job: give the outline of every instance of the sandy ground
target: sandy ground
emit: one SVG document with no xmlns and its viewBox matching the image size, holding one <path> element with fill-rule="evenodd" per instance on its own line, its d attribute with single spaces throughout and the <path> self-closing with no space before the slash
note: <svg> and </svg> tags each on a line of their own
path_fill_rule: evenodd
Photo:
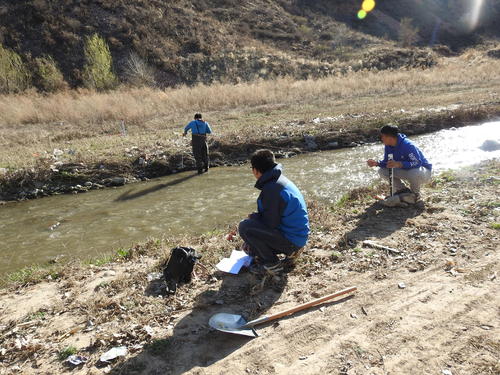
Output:
<svg viewBox="0 0 500 375">
<path fill-rule="evenodd" d="M 3 291 L 0 297 L 0 373 L 45 374 L 238 374 L 500 374 L 500 344 L 499 231 L 494 224 L 499 222 L 500 162 L 495 161 L 455 174 L 447 174 L 437 178 L 425 191 L 425 203 L 405 208 L 383 208 L 369 196 L 375 191 L 366 189 L 355 192 L 343 203 L 331 208 L 311 203 L 313 231 L 309 245 L 293 270 L 279 279 L 268 280 L 263 284 L 248 272 L 237 276 L 223 275 L 198 268 L 196 281 L 180 288 L 176 296 L 163 298 L 159 281 L 147 282 L 147 275 L 156 270 L 160 257 L 143 256 L 130 261 L 74 270 L 62 279 Z M 253 339 L 211 330 L 206 324 L 210 316 L 218 312 L 240 313 L 250 318 L 278 311 L 349 286 L 358 286 L 358 292 L 351 298 L 345 298 L 257 328 L 260 337 Z M 89 361 L 76 369 L 66 366 L 60 353 L 69 346 Z M 110 348 L 127 345 L 128 355 L 109 363 L 99 363 L 99 356 Z M 399 250 L 399 255 L 371 248 L 361 242 L 368 239 Z M 236 246 L 225 239 L 212 238 L 207 248 Z"/>
</svg>

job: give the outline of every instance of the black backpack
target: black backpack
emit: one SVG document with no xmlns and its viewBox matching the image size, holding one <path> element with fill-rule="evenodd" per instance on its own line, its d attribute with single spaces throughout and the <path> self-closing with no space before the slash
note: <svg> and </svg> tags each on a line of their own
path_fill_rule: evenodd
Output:
<svg viewBox="0 0 500 375">
<path fill-rule="evenodd" d="M 185 247 L 177 247 L 172 249 L 170 257 L 163 271 L 164 276 L 168 293 L 176 293 L 177 285 L 181 283 L 187 283 L 191 282 L 191 278 L 194 266 L 201 257 L 193 248 Z"/>
</svg>

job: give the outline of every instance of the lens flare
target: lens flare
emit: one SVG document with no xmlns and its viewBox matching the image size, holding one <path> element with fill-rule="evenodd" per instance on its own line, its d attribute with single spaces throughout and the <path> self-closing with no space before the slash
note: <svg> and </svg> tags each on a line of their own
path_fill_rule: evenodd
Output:
<svg viewBox="0 0 500 375">
<path fill-rule="evenodd" d="M 359 19 L 363 19 L 367 16 L 367 12 L 365 10 L 361 9 L 357 14 L 357 16 Z"/>
<path fill-rule="evenodd" d="M 373 10 L 374 9 L 376 4 L 374 0 L 364 0 L 362 4 L 362 10 L 363 10 L 367 13 Z"/>
<path fill-rule="evenodd" d="M 484 0 L 474 0 L 472 1 L 471 2 L 471 6 L 469 22 L 469 26 L 470 30 L 474 30 L 478 25 L 481 14 L 482 9 Z"/>
</svg>

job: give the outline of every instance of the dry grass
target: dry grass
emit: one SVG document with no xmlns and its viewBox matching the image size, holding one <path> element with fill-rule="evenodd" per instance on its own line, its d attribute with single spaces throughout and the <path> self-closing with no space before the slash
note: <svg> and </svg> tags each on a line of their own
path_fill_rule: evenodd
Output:
<svg viewBox="0 0 500 375">
<path fill-rule="evenodd" d="M 214 125 L 218 137 L 254 136 L 270 130 L 276 125 L 297 118 L 306 120 L 323 114 L 331 116 L 344 113 L 375 112 L 403 107 L 407 109 L 445 105 L 458 102 L 479 103 L 490 101 L 499 95 L 493 89 L 500 86 L 500 61 L 484 57 L 482 53 L 471 52 L 457 58 L 443 59 L 438 66 L 427 70 L 410 70 L 352 73 L 345 76 L 313 80 L 295 81 L 287 78 L 234 85 L 220 84 L 209 86 L 184 87 L 162 91 L 153 89 L 125 89 L 104 93 L 85 91 L 68 91 L 46 96 L 34 93 L 0 97 L 0 167 L 18 168 L 34 165 L 36 155 L 54 148 L 70 148 L 78 151 L 77 160 L 85 154 L 87 159 L 122 157 L 124 147 L 136 145 L 151 145 L 158 141 L 166 148 L 173 149 L 188 146 L 177 138 L 183 124 L 189 120 L 195 111 L 203 111 Z M 122 118 L 128 123 L 129 137 L 119 137 L 118 123 Z"/>
</svg>

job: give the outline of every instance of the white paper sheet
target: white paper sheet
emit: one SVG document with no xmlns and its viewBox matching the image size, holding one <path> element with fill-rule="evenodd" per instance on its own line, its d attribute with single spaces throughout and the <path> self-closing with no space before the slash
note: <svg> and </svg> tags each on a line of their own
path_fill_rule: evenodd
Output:
<svg viewBox="0 0 500 375">
<path fill-rule="evenodd" d="M 249 266 L 252 261 L 252 257 L 248 256 L 244 251 L 233 250 L 229 258 L 223 258 L 216 266 L 220 271 L 229 273 L 234 274 L 238 274 L 243 266 Z"/>
</svg>

